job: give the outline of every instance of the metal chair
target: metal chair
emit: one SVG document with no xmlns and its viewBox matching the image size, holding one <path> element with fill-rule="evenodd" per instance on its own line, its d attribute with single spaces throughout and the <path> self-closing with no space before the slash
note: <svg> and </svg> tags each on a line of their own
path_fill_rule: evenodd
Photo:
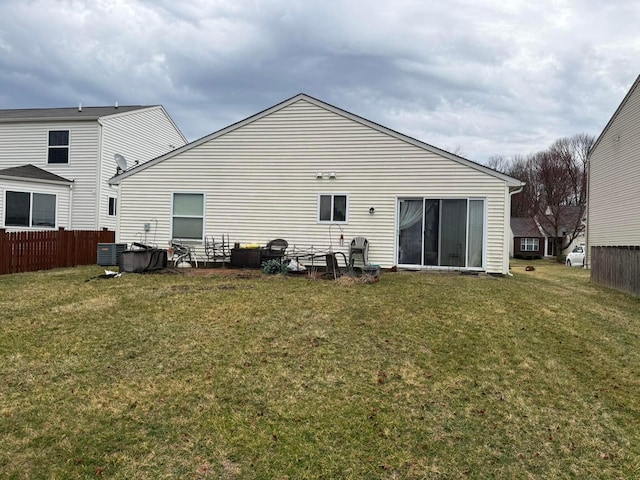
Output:
<svg viewBox="0 0 640 480">
<path fill-rule="evenodd" d="M 216 242 L 213 236 L 210 237 L 210 241 L 205 235 L 204 251 L 208 262 L 213 262 L 214 264 L 220 260 L 224 268 L 226 262 L 230 261 L 231 251 L 229 243 L 229 236 L 222 234 L 220 242 Z"/>
<path fill-rule="evenodd" d="M 352 268 L 355 264 L 356 256 L 361 256 L 364 267 L 368 264 L 368 254 L 369 244 L 368 240 L 364 237 L 356 237 L 351 240 L 349 251 L 349 264 Z"/>
<path fill-rule="evenodd" d="M 198 266 L 198 262 L 196 254 L 192 250 L 190 246 L 177 239 L 172 239 L 170 245 L 171 245 L 169 251 L 174 267 L 183 268 L 187 268 L 192 266 L 191 263 L 195 263 L 196 269 Z"/>
<path fill-rule="evenodd" d="M 268 242 L 266 248 L 261 249 L 261 260 L 262 262 L 275 259 L 282 260 L 288 247 L 288 242 L 283 239 L 276 239 Z"/>
</svg>

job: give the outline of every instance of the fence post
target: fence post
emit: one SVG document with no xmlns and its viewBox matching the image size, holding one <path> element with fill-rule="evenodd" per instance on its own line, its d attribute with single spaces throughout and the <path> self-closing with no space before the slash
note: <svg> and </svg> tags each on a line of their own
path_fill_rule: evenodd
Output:
<svg viewBox="0 0 640 480">
<path fill-rule="evenodd" d="M 65 266 L 66 260 L 66 255 L 67 245 L 65 231 L 65 227 L 59 227 L 57 234 L 58 239 L 57 240 L 58 249 L 57 247 L 57 263 L 54 268 L 60 268 Z"/>
</svg>

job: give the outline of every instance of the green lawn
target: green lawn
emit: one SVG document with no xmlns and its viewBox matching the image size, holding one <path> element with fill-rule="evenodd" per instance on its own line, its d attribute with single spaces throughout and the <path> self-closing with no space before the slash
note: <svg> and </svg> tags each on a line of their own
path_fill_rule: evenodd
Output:
<svg viewBox="0 0 640 480">
<path fill-rule="evenodd" d="M 102 272 L 97 266 L 0 277 L 0 475 L 4 478 L 171 478 L 274 479 L 571 478 L 639 478 L 640 470 L 640 299 L 589 284 L 588 272 L 538 260 L 532 273 L 525 271 L 523 262 L 513 262 L 513 277 L 500 278 L 428 273 L 383 273 L 379 284 L 352 284 L 295 277 L 238 275 L 209 277 L 174 274 L 125 275 L 118 279 L 85 281 Z"/>
</svg>

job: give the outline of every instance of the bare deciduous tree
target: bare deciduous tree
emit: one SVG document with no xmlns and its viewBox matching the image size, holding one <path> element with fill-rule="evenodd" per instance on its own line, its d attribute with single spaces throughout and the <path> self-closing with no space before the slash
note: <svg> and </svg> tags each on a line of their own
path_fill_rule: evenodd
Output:
<svg viewBox="0 0 640 480">
<path fill-rule="evenodd" d="M 535 181 L 534 163 L 531 158 L 532 154 L 527 157 L 519 155 L 514 156 L 512 160 L 499 155 L 496 155 L 489 158 L 485 165 L 495 170 L 520 180 L 526 184 L 521 192 L 512 197 L 511 210 L 511 216 L 518 217 L 534 216 L 536 212 L 535 207 L 536 206 L 535 199 L 537 195 L 535 190 L 537 185 Z"/>
<path fill-rule="evenodd" d="M 526 183 L 522 192 L 512 198 L 512 216 L 535 216 L 547 235 L 554 239 L 556 259 L 560 262 L 564 251 L 584 230 L 584 219 L 587 195 L 586 189 L 587 181 L 586 163 L 589 150 L 595 141 L 593 136 L 586 134 L 578 134 L 571 137 L 564 137 L 557 140 L 546 150 L 525 157 L 517 156 L 509 162 L 500 156 L 491 157 L 487 163 L 489 167 L 505 173 Z"/>
</svg>

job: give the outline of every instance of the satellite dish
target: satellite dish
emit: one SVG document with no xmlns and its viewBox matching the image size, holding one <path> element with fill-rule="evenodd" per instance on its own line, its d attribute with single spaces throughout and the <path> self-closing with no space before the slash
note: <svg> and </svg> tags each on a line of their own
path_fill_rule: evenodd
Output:
<svg viewBox="0 0 640 480">
<path fill-rule="evenodd" d="M 114 154 L 114 159 L 117 165 L 119 170 L 124 171 L 127 169 L 127 163 L 125 157 L 122 155 L 118 153 Z"/>
</svg>

